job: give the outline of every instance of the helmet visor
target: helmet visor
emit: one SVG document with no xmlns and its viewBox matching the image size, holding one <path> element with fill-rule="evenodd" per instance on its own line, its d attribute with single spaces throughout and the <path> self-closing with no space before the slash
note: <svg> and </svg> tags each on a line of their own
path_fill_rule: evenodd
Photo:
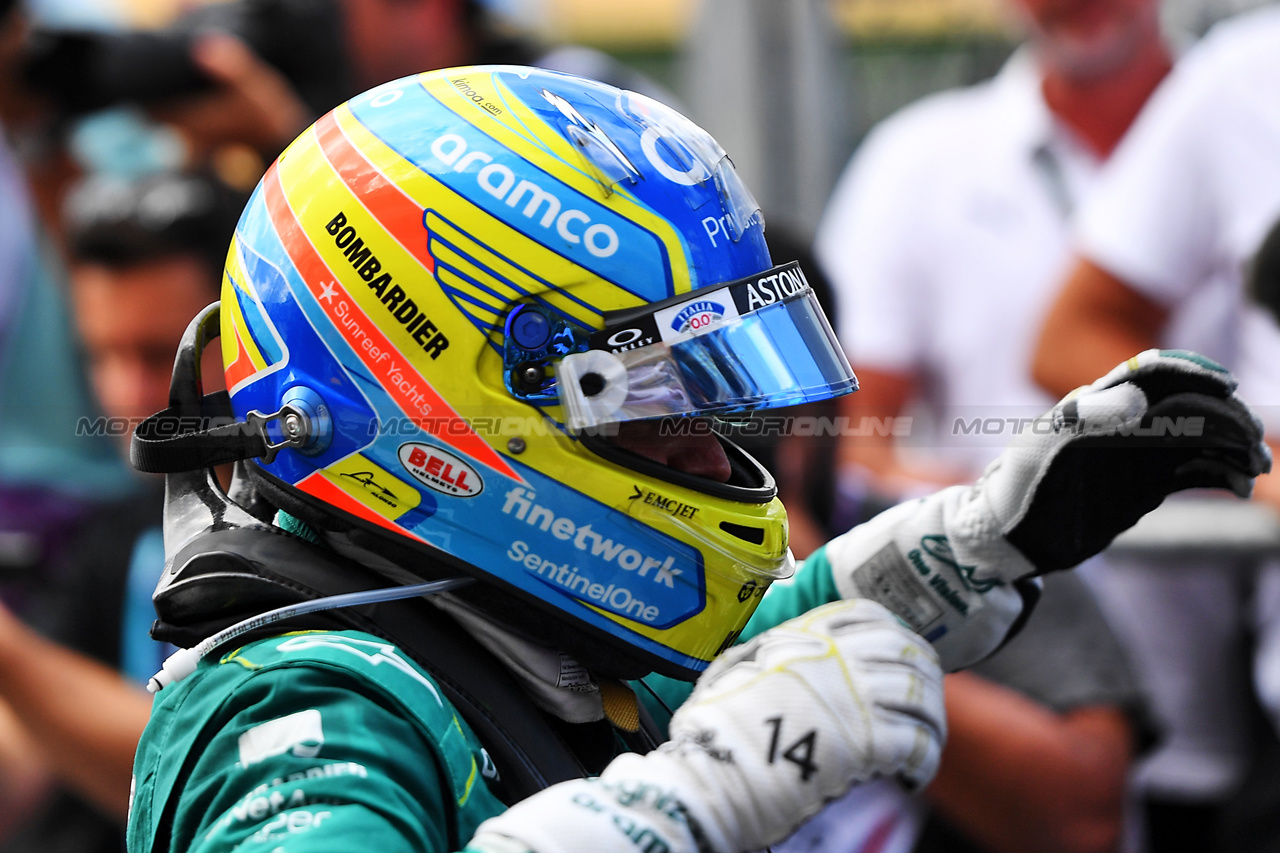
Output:
<svg viewBox="0 0 1280 853">
<path fill-rule="evenodd" d="M 680 415 L 730 414 L 792 405 L 839 396 L 857 389 L 857 381 L 799 264 L 793 262 L 743 280 L 646 307 L 644 313 L 606 316 L 606 328 L 590 336 L 590 349 L 564 357 L 557 365 L 556 383 L 570 430 L 582 430 L 608 423 Z"/>
</svg>

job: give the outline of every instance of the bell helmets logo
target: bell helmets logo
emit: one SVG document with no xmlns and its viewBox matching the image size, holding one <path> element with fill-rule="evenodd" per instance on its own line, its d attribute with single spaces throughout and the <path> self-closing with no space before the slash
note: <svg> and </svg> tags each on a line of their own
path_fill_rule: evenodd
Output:
<svg viewBox="0 0 1280 853">
<path fill-rule="evenodd" d="M 433 490 L 447 495 L 466 498 L 477 496 L 484 490 L 483 480 L 473 467 L 455 455 L 439 448 L 424 444 L 412 442 L 401 445 L 398 455 L 402 465 L 415 479 Z"/>
</svg>

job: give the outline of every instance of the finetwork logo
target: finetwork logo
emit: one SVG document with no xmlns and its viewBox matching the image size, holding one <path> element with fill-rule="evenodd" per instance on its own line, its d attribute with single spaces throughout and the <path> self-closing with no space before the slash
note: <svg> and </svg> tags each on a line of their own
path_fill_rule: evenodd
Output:
<svg viewBox="0 0 1280 853">
<path fill-rule="evenodd" d="M 656 584 L 674 588 L 674 579 L 683 574 L 682 569 L 673 567 L 674 556 L 668 555 L 661 559 L 646 555 L 622 542 L 617 542 L 592 529 L 591 523 L 579 524 L 566 517 L 558 516 L 550 509 L 534 502 L 536 495 L 520 486 L 506 493 L 503 512 L 553 535 L 556 539 L 573 542 L 574 548 L 606 562 L 611 562 Z"/>
<path fill-rule="evenodd" d="M 583 524 L 536 503 L 536 494 L 520 486 L 506 492 L 502 512 L 576 549 L 583 558 L 590 557 L 596 563 L 610 563 L 637 577 L 646 579 L 656 587 L 651 593 L 661 599 L 664 588 L 674 590 L 683 570 L 674 566 L 675 555 L 654 557 L 594 529 L 590 523 Z M 598 581 L 582 571 L 573 559 L 561 560 L 563 546 L 543 536 L 544 546 L 560 552 L 560 557 L 551 558 L 539 553 L 524 539 L 514 539 L 505 555 L 525 570 L 579 598 L 641 622 L 651 624 L 660 623 L 661 608 L 623 584 Z"/>
</svg>

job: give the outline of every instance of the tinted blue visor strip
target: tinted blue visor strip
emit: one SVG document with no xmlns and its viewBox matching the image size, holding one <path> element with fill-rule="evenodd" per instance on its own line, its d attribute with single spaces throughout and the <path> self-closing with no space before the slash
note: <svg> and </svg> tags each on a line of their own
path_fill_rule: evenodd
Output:
<svg viewBox="0 0 1280 853">
<path fill-rule="evenodd" d="M 812 291 L 807 286 L 790 296 L 738 316 L 723 311 L 715 324 L 700 331 L 672 336 L 666 341 L 619 352 L 594 351 L 567 356 L 556 369 L 561 399 L 568 409 L 571 430 L 603 423 L 668 416 L 744 412 L 826 400 L 857 389 L 856 379 Z M 693 306 L 710 316 L 712 303 L 722 291 L 714 291 Z M 661 335 L 661 324 L 651 326 L 654 336 Z"/>
<path fill-rule="evenodd" d="M 696 412 L 743 411 L 791 405 L 836 397 L 856 388 L 856 379 L 833 336 L 824 332 L 829 328 L 811 293 L 763 308 L 719 328 L 673 344 L 671 350 Z"/>
</svg>

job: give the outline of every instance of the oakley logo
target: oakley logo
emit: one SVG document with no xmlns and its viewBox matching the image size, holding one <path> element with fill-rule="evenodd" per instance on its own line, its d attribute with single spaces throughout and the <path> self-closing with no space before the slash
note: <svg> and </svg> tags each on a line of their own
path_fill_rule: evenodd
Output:
<svg viewBox="0 0 1280 853">
<path fill-rule="evenodd" d="M 465 173 L 476 164 L 483 164 L 474 175 L 480 189 L 545 229 L 551 229 L 569 244 L 580 245 L 597 258 L 608 258 L 618 251 L 620 242 L 616 231 L 607 224 L 593 223 L 590 215 L 579 209 L 565 208 L 559 197 L 526 178 L 518 181 L 512 168 L 496 162 L 490 154 L 479 151 L 468 152 L 468 142 L 459 134 L 443 134 L 430 145 L 433 155 L 458 173 Z"/>
<path fill-rule="evenodd" d="M 620 329 L 605 329 L 591 335 L 590 344 L 592 349 L 603 349 L 613 353 L 620 353 L 649 346 L 659 339 L 659 331 L 651 317 L 639 318 L 637 326 Z"/>
<path fill-rule="evenodd" d="M 607 339 L 607 344 L 612 347 L 626 347 L 637 342 L 644 335 L 643 330 L 632 328 L 620 331 L 614 334 Z"/>
</svg>

